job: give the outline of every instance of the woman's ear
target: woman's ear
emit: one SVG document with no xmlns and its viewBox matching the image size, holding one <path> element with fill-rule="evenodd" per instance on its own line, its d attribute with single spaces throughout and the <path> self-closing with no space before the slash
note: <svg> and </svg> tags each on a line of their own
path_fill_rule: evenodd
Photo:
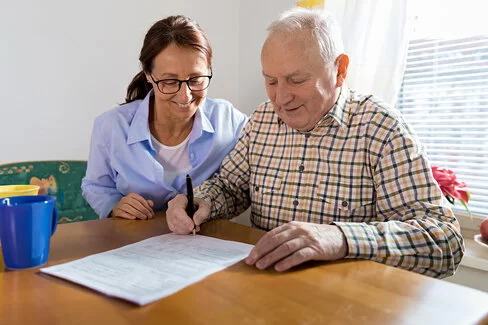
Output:
<svg viewBox="0 0 488 325">
<path fill-rule="evenodd" d="M 341 87 L 344 83 L 347 76 L 347 72 L 348 68 L 349 60 L 348 56 L 346 54 L 342 54 L 337 57 L 336 61 L 337 69 L 337 78 L 336 87 Z"/>
<path fill-rule="evenodd" d="M 144 75 L 148 84 L 149 82 L 151 85 L 152 79 L 151 81 L 151 76 L 146 72 L 143 71 Z"/>
</svg>

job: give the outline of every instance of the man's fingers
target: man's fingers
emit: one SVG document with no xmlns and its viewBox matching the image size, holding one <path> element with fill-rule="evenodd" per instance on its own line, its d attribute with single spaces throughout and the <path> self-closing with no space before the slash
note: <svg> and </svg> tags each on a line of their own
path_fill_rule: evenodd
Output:
<svg viewBox="0 0 488 325">
<path fill-rule="evenodd" d="M 168 225 L 171 231 L 177 234 L 188 234 L 193 231 L 194 226 L 193 221 L 183 212 L 185 214 L 180 214 L 179 216 L 170 218 L 167 218 Z"/>
<path fill-rule="evenodd" d="M 310 247 L 304 247 L 294 252 L 294 253 L 275 264 L 275 270 L 280 272 L 288 270 L 293 267 L 301 264 L 307 261 L 314 259 L 314 250 Z"/>
<path fill-rule="evenodd" d="M 196 199 L 197 205 L 197 209 L 195 213 L 194 212 L 193 222 L 194 222 L 196 226 L 200 226 L 201 224 L 205 222 L 210 214 L 210 210 L 211 208 L 209 204 L 205 201 L 200 199 Z"/>
<path fill-rule="evenodd" d="M 194 228 L 198 231 L 200 230 L 200 226 L 208 217 L 210 213 L 210 204 L 203 200 L 196 198 L 195 203 L 197 209 L 193 215 L 193 219 L 188 216 L 186 212 L 186 209 L 188 202 L 186 195 L 180 194 L 168 202 L 168 209 L 166 213 L 168 226 L 172 232 L 179 234 L 187 234 L 192 232 Z"/>
<path fill-rule="evenodd" d="M 284 242 L 276 248 L 270 252 L 266 254 L 255 262 L 256 267 L 260 269 L 264 269 L 287 257 L 291 255 L 297 251 L 303 248 L 306 244 L 302 237 L 298 237 Z"/>
<path fill-rule="evenodd" d="M 283 225 L 278 227 L 265 234 L 252 249 L 249 255 L 246 259 L 245 262 L 250 265 L 254 264 L 264 256 L 268 254 L 287 241 L 288 241 L 295 237 L 294 233 L 294 229 L 289 227 L 287 223 Z"/>
<path fill-rule="evenodd" d="M 191 233 L 194 227 L 194 224 L 191 218 L 190 219 L 185 210 L 188 202 L 186 195 L 180 194 L 173 199 L 168 202 L 168 209 L 166 213 L 168 225 L 171 231 L 177 234 L 186 234 Z"/>
</svg>

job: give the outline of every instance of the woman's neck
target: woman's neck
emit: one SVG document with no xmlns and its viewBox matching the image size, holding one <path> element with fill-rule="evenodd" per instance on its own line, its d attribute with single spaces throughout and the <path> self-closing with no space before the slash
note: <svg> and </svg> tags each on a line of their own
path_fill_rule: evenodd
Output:
<svg viewBox="0 0 488 325">
<path fill-rule="evenodd" d="M 191 132 L 193 126 L 194 116 L 188 119 L 176 119 L 161 113 L 165 111 L 162 109 L 158 109 L 151 98 L 148 121 L 151 134 L 161 143 L 167 146 L 173 146 L 177 145 L 186 139 L 186 138 Z"/>
</svg>

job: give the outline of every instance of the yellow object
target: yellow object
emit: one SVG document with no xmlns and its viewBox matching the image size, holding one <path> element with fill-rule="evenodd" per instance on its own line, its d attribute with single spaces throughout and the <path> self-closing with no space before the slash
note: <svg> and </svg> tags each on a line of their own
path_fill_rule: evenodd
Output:
<svg viewBox="0 0 488 325">
<path fill-rule="evenodd" d="M 0 185 L 0 198 L 8 197 L 12 196 L 33 195 L 38 195 L 39 187 L 40 186 L 34 185 Z"/>
<path fill-rule="evenodd" d="M 296 5 L 300 7 L 309 8 L 313 8 L 322 7 L 323 9 L 324 4 L 324 0 L 301 0 L 296 2 Z"/>
</svg>

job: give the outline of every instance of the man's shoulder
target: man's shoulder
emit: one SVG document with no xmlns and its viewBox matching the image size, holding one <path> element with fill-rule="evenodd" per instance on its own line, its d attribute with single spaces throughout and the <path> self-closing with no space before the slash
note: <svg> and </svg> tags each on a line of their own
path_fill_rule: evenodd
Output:
<svg viewBox="0 0 488 325">
<path fill-rule="evenodd" d="M 350 101 L 350 109 L 352 114 L 359 117 L 364 117 L 364 115 L 369 115 L 369 118 L 374 119 L 385 119 L 397 120 L 402 118 L 400 111 L 393 107 L 388 103 L 381 98 L 371 94 L 354 94 Z"/>
<path fill-rule="evenodd" d="M 252 113 L 251 118 L 253 120 L 259 122 L 263 122 L 272 123 L 277 121 L 277 116 L 275 111 L 273 105 L 270 100 L 267 100 L 259 105 L 256 110 Z"/>
</svg>

